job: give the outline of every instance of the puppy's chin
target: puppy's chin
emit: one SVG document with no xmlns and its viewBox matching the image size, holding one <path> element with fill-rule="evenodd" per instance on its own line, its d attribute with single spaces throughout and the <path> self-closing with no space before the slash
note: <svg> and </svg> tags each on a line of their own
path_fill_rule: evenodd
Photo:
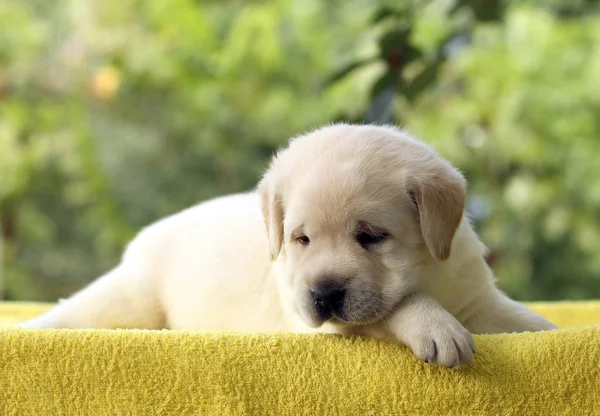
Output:
<svg viewBox="0 0 600 416">
<path fill-rule="evenodd" d="M 323 316 L 318 314 L 316 310 L 309 304 L 301 304 L 298 302 L 296 309 L 298 313 L 304 322 L 309 326 L 313 328 L 317 328 L 323 325 L 330 317 Z"/>
<path fill-rule="evenodd" d="M 349 325 L 354 324 L 341 316 L 337 316 L 329 313 L 325 314 L 317 312 L 317 311 L 310 303 L 306 304 L 306 303 L 301 304 L 299 302 L 296 309 L 300 316 L 304 321 L 308 325 L 313 328 L 317 328 L 321 326 L 327 322 L 332 324 Z"/>
<path fill-rule="evenodd" d="M 386 317 L 383 311 L 385 309 L 380 302 L 374 302 L 365 310 L 358 310 L 350 308 L 350 311 L 345 311 L 341 314 L 334 313 L 322 314 L 317 311 L 311 303 L 303 302 L 298 302 L 296 309 L 302 319 L 312 328 L 317 328 L 321 326 L 326 322 L 333 325 L 343 327 L 368 325 L 380 321 Z"/>
<path fill-rule="evenodd" d="M 379 316 L 358 320 L 354 320 L 350 321 L 340 317 L 334 316 L 327 317 L 319 316 L 315 313 L 313 314 L 305 313 L 301 315 L 302 319 L 312 328 L 318 328 L 327 323 L 334 326 L 343 328 L 363 326 L 373 324 L 377 322 L 381 321 L 386 318 L 383 314 Z"/>
</svg>

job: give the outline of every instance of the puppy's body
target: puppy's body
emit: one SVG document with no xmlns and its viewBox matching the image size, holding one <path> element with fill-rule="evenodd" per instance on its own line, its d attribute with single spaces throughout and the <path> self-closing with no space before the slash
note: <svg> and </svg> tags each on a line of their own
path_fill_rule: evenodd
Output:
<svg viewBox="0 0 600 416">
<path fill-rule="evenodd" d="M 325 331 L 371 335 L 408 344 L 419 358 L 449 366 L 469 363 L 474 349 L 470 333 L 490 333 L 550 329 L 555 326 L 497 291 L 492 273 L 484 261 L 485 248 L 464 216 L 464 184 L 460 175 L 425 146 L 395 129 L 381 127 L 334 125 L 294 140 L 275 160 L 256 193 L 239 194 L 211 200 L 160 221 L 143 230 L 128 247 L 119 266 L 43 316 L 22 325 L 26 327 L 53 328 L 103 327 L 196 329 L 262 332 L 279 331 Z"/>
<path fill-rule="evenodd" d="M 54 310 L 29 324 L 42 327 L 54 327 L 153 328 L 224 330 L 259 332 L 291 329 L 278 295 L 277 282 L 268 254 L 268 244 L 257 195 L 253 192 L 222 197 L 205 202 L 159 221 L 141 231 L 126 249 L 120 265 L 68 300 L 60 302 Z"/>
</svg>

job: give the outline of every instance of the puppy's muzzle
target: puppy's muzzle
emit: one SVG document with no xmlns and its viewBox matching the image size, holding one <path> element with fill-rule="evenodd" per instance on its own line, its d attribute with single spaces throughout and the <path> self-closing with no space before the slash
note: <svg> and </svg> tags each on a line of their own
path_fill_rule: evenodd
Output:
<svg viewBox="0 0 600 416">
<path fill-rule="evenodd" d="M 338 283 L 332 282 L 322 282 L 315 285 L 310 291 L 315 309 L 321 319 L 325 321 L 333 316 L 345 320 L 344 307 L 347 292 L 344 286 Z"/>
</svg>

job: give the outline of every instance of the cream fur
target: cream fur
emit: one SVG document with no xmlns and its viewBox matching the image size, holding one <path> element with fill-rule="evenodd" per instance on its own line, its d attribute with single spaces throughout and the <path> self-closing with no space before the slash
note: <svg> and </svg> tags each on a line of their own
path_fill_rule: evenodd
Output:
<svg viewBox="0 0 600 416">
<path fill-rule="evenodd" d="M 494 276 L 484 260 L 485 249 L 464 215 L 465 179 L 447 162 L 437 156 L 429 147 L 392 127 L 337 125 L 322 128 L 294 139 L 274 159 L 256 192 L 222 197 L 202 203 L 146 227 L 127 247 L 120 265 L 44 315 L 22 325 L 31 328 L 161 328 L 246 331 L 319 331 L 366 334 L 407 344 L 419 358 L 446 366 L 469 364 L 475 350 L 471 333 L 491 333 L 555 329 L 554 325 L 502 294 L 494 285 Z M 328 320 L 317 313 L 311 290 L 323 281 L 340 283 L 347 291 L 342 315 Z M 362 246 L 355 237 L 362 232 L 384 233 L 383 241 Z M 301 244 L 301 234 L 311 241 Z"/>
</svg>

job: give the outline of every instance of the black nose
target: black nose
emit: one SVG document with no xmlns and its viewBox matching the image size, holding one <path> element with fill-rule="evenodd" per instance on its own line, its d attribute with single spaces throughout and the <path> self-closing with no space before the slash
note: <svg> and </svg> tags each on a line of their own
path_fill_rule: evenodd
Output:
<svg viewBox="0 0 600 416">
<path fill-rule="evenodd" d="M 327 318 L 332 315 L 336 315 L 343 318 L 343 308 L 346 295 L 346 289 L 341 284 L 332 282 L 323 282 L 314 286 L 311 290 L 314 305 L 317 311 L 323 318 Z"/>
</svg>

